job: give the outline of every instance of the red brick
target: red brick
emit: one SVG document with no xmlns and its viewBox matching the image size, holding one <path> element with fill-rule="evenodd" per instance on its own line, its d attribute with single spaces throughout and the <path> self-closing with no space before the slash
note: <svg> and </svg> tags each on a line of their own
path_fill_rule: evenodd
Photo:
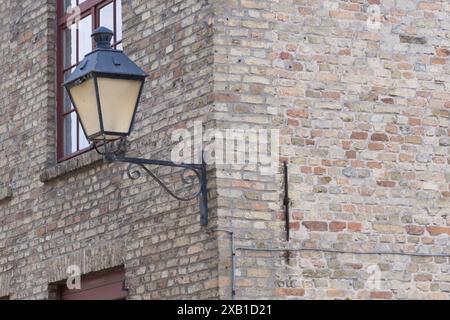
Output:
<svg viewBox="0 0 450 320">
<path fill-rule="evenodd" d="M 287 111 L 287 115 L 290 117 L 297 118 L 305 118 L 305 119 L 309 118 L 309 111 L 306 109 L 291 109 Z"/>
<path fill-rule="evenodd" d="M 436 49 L 436 54 L 440 57 L 446 57 L 450 56 L 450 50 L 443 48 L 440 48 Z"/>
<path fill-rule="evenodd" d="M 410 225 L 405 227 L 408 234 L 411 235 L 423 235 L 426 228 L 419 226 Z"/>
<path fill-rule="evenodd" d="M 367 163 L 367 167 L 373 169 L 381 169 L 382 167 L 382 163 L 373 161 L 371 161 Z"/>
<path fill-rule="evenodd" d="M 342 222 L 335 221 L 331 222 L 329 228 L 331 233 L 332 232 L 341 232 L 346 229 L 347 225 L 345 222 Z"/>
<path fill-rule="evenodd" d="M 352 232 L 361 232 L 362 230 L 362 224 L 360 223 L 353 222 L 349 222 L 348 225 L 348 230 Z"/>
<path fill-rule="evenodd" d="M 311 8 L 300 7 L 298 10 L 300 14 L 304 16 L 307 15 L 311 15 L 313 11 L 312 10 Z"/>
<path fill-rule="evenodd" d="M 383 98 L 382 101 L 383 103 L 388 104 L 394 104 L 394 102 L 393 98 Z"/>
<path fill-rule="evenodd" d="M 305 166 L 301 167 L 301 173 L 308 174 L 312 174 L 313 171 L 312 167 L 308 167 Z"/>
<path fill-rule="evenodd" d="M 327 293 L 328 298 L 333 299 L 344 298 L 345 296 L 345 291 L 343 290 L 333 289 L 329 289 L 328 288 Z"/>
<path fill-rule="evenodd" d="M 300 230 L 300 222 L 291 222 L 290 225 L 290 229 L 294 231 L 296 231 Z"/>
<path fill-rule="evenodd" d="M 450 227 L 438 226 L 430 226 L 426 228 L 430 235 L 433 236 L 437 236 L 442 234 L 446 234 L 450 235 Z"/>
<path fill-rule="evenodd" d="M 356 3 L 341 3 L 340 6 L 343 9 L 350 11 L 360 11 L 361 9 L 361 8 L 360 4 Z"/>
<path fill-rule="evenodd" d="M 342 142 L 342 147 L 344 150 L 348 150 L 350 149 L 352 145 L 352 141 L 342 141 L 341 144 Z"/>
<path fill-rule="evenodd" d="M 359 263 L 345 263 L 344 266 L 348 269 L 361 270 L 363 268 L 363 264 Z"/>
<path fill-rule="evenodd" d="M 409 118 L 408 123 L 409 125 L 414 126 L 420 126 L 422 122 L 421 119 L 415 118 Z"/>
<path fill-rule="evenodd" d="M 292 56 L 289 52 L 283 52 L 280 54 L 280 58 L 283 60 L 292 60 L 293 57 Z"/>
<path fill-rule="evenodd" d="M 277 288 L 276 291 L 276 295 L 279 296 L 283 296 L 281 297 L 288 296 L 301 297 L 305 295 L 305 289 L 297 288 Z"/>
<path fill-rule="evenodd" d="M 339 100 L 341 96 L 342 95 L 338 92 L 323 92 L 323 93 L 322 97 L 326 99 Z"/>
<path fill-rule="evenodd" d="M 385 146 L 383 144 L 379 143 L 370 143 L 368 147 L 370 149 L 368 150 L 375 151 L 379 151 L 384 150 Z"/>
<path fill-rule="evenodd" d="M 389 125 L 386 125 L 385 131 L 388 133 L 395 134 L 398 132 L 398 128 L 397 126 L 392 124 L 387 124 Z"/>
<path fill-rule="evenodd" d="M 321 167 L 315 167 L 314 170 L 314 174 L 317 175 L 324 175 L 322 174 L 326 173 L 326 169 Z"/>
<path fill-rule="evenodd" d="M 397 67 L 400 70 L 410 70 L 412 69 L 412 65 L 407 63 L 399 63 Z"/>
<path fill-rule="evenodd" d="M 385 141 L 383 142 L 389 141 L 389 137 L 386 134 L 382 133 L 376 133 L 372 135 L 371 140 L 374 141 Z"/>
<path fill-rule="evenodd" d="M 24 220 L 25 216 L 25 213 L 22 211 L 18 212 L 17 211 L 15 219 L 16 221 L 20 221 Z"/>
<path fill-rule="evenodd" d="M 340 19 L 354 19 L 355 17 L 354 13 L 349 11 L 339 10 L 330 10 L 330 17 Z"/>
<path fill-rule="evenodd" d="M 287 45 L 288 52 L 289 51 L 293 52 L 297 51 L 298 47 L 298 45 L 294 43 L 291 43 Z"/>
<path fill-rule="evenodd" d="M 393 181 L 377 181 L 377 184 L 382 187 L 390 188 L 395 187 L 396 183 Z"/>
<path fill-rule="evenodd" d="M 304 69 L 303 65 L 301 63 L 295 62 L 293 63 L 292 64 L 292 70 L 295 71 L 303 71 Z"/>
<path fill-rule="evenodd" d="M 30 41 L 33 36 L 33 32 L 31 30 L 27 30 L 29 31 L 22 32 L 19 37 L 19 42 L 20 44 L 25 43 L 29 41 Z"/>
<path fill-rule="evenodd" d="M 353 160 L 352 162 L 351 160 L 351 166 L 355 168 L 363 168 L 365 165 L 364 161 L 357 160 Z"/>
<path fill-rule="evenodd" d="M 393 295 L 392 292 L 388 291 L 373 291 L 370 293 L 370 297 L 373 299 L 380 299 L 387 300 L 392 299 Z"/>
<path fill-rule="evenodd" d="M 338 54 L 342 56 L 350 56 L 351 54 L 351 49 L 342 49 L 344 50 L 340 50 Z"/>
<path fill-rule="evenodd" d="M 46 233 L 46 227 L 40 227 L 36 229 L 36 233 L 35 231 L 37 237 L 43 237 Z"/>
<path fill-rule="evenodd" d="M 432 2 L 434 1 L 432 0 L 427 2 L 423 1 L 419 3 L 419 9 L 425 10 L 436 11 L 441 9 L 442 7 L 441 3 Z"/>
<path fill-rule="evenodd" d="M 257 210 L 266 210 L 268 207 L 267 203 L 253 203 L 251 206 L 252 209 Z"/>
<path fill-rule="evenodd" d="M 231 94 L 214 94 L 213 99 L 214 97 L 214 101 L 219 102 L 236 102 L 240 101 L 240 97 L 239 95 Z"/>
<path fill-rule="evenodd" d="M 304 216 L 304 213 L 300 212 L 292 212 L 292 218 L 295 220 L 303 220 Z"/>
<path fill-rule="evenodd" d="M 360 140 L 366 140 L 368 137 L 368 133 L 364 132 L 353 132 L 351 136 L 351 139 Z"/>
<path fill-rule="evenodd" d="M 251 189 L 253 185 L 252 182 L 248 181 L 240 180 L 235 180 L 237 181 L 233 181 L 232 185 L 233 187 L 240 188 Z"/>
<path fill-rule="evenodd" d="M 400 154 L 399 156 L 399 160 L 402 162 L 410 162 L 414 161 L 414 156 L 407 154 Z"/>
<path fill-rule="evenodd" d="M 421 282 L 428 281 L 426 282 L 431 281 L 432 281 L 432 275 L 430 274 L 418 274 L 414 276 L 414 280 L 417 281 Z"/>
<path fill-rule="evenodd" d="M 357 155 L 356 151 L 347 151 L 346 153 L 346 157 L 349 159 L 356 159 Z"/>
<path fill-rule="evenodd" d="M 439 58 L 432 58 L 431 60 L 431 64 L 434 65 L 445 65 L 447 61 L 447 59 Z"/>
<path fill-rule="evenodd" d="M 352 214 L 356 212 L 356 207 L 352 204 L 345 204 L 347 205 L 343 205 L 343 211 L 347 213 L 352 213 Z"/>
<path fill-rule="evenodd" d="M 326 222 L 316 221 L 307 221 L 303 222 L 303 224 L 308 230 L 313 231 L 327 231 L 328 229 L 328 225 Z"/>
</svg>

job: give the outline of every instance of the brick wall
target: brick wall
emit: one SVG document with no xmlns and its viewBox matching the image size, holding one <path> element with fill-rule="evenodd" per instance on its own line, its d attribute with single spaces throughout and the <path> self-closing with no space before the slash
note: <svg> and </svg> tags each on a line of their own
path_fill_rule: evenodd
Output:
<svg viewBox="0 0 450 320">
<path fill-rule="evenodd" d="M 448 108 L 449 54 L 448 21 L 450 7 L 447 1 L 386 1 L 372 0 L 332 1 L 286 0 L 279 1 L 233 0 L 216 2 L 217 19 L 215 37 L 215 90 L 229 95 L 216 103 L 222 127 L 277 128 L 281 130 L 281 160 L 289 162 L 291 201 L 291 243 L 285 243 L 282 177 L 263 176 L 244 168 L 218 171 L 220 202 L 219 217 L 221 225 L 234 231 L 238 247 L 267 248 L 314 248 L 370 254 L 307 252 L 291 252 L 237 251 L 237 298 L 289 297 L 313 299 L 342 298 L 346 299 L 369 298 L 450 298 L 449 248 L 449 112 Z M 447 257 L 415 257 L 408 255 L 372 254 L 377 252 L 396 253 L 447 254 Z M 220 246 L 225 254 L 230 243 L 225 234 Z M 230 295 L 227 282 L 220 290 L 224 298 Z M 223 269 L 220 275 L 227 279 L 228 271 Z"/>
<path fill-rule="evenodd" d="M 200 226 L 197 202 L 181 203 L 172 199 L 153 182 L 145 177 L 135 182 L 127 178 L 122 165 L 107 165 L 93 152 L 61 164 L 55 164 L 55 39 L 56 0 L 29 1 L 4 1 L 0 4 L 1 38 L 0 159 L 1 194 L 5 194 L 0 201 L 0 295 L 8 295 L 13 299 L 45 299 L 52 296 L 51 284 L 67 278 L 66 270 L 69 265 L 79 265 L 83 274 L 124 265 L 131 299 L 186 298 L 218 298 L 217 282 L 217 242 Z M 186 126 L 193 119 L 204 117 L 210 105 L 212 69 L 212 29 L 210 25 L 211 8 L 207 1 L 130 1 L 132 8 L 124 2 L 124 49 L 129 56 L 151 74 L 140 107 L 135 131 L 130 141 L 130 155 L 161 159 L 170 159 L 171 131 Z M 157 173 L 170 180 L 177 189 L 182 182 L 177 175 L 166 176 L 171 172 L 158 168 Z"/>
<path fill-rule="evenodd" d="M 230 235 L 224 232 L 206 232 L 217 228 L 233 231 L 237 254 L 235 280 L 237 298 L 377 299 L 406 298 L 448 299 L 450 290 L 449 243 L 449 204 L 450 200 L 448 83 L 450 47 L 448 36 L 450 6 L 446 1 L 382 0 L 323 1 L 303 0 L 168 0 L 124 1 L 124 47 L 127 54 L 150 74 L 137 117 L 136 129 L 130 139 L 130 155 L 169 160 L 172 147 L 171 135 L 174 130 L 192 127 L 194 121 L 202 121 L 205 128 L 228 129 L 280 129 L 280 164 L 277 174 L 262 174 L 257 166 L 209 166 L 210 210 L 210 226 L 200 228 L 197 202 L 185 203 L 174 201 L 149 179 L 129 180 L 124 172 L 126 166 L 104 164 L 94 152 L 61 164 L 55 164 L 55 0 L 16 1 L 0 2 L 0 242 L 0 296 L 8 295 L 13 299 L 44 299 L 54 297 L 51 284 L 66 279 L 66 266 L 79 265 L 85 274 L 124 264 L 131 299 L 198 298 L 231 298 L 232 263 Z M 285 242 L 282 161 L 289 163 L 291 210 L 291 242 Z M 169 169 L 156 170 L 178 188 L 181 182 Z"/>
</svg>

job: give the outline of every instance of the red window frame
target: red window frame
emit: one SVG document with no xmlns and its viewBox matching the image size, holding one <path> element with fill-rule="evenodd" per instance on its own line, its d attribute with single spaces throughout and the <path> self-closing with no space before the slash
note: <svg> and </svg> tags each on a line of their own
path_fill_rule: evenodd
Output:
<svg viewBox="0 0 450 320">
<path fill-rule="evenodd" d="M 66 67 L 64 65 L 64 32 L 67 28 L 68 22 L 72 19 L 71 12 L 67 13 L 64 8 L 64 0 L 57 0 L 57 86 L 57 128 L 56 132 L 57 148 L 57 161 L 62 162 L 68 160 L 93 149 L 93 146 L 80 150 L 80 134 L 81 126 L 77 123 L 77 151 L 70 154 L 65 154 L 65 142 L 64 123 L 65 117 L 74 112 L 74 110 L 68 111 L 64 111 L 64 73 L 75 68 L 84 57 L 80 57 L 77 49 L 76 64 Z M 100 26 L 100 10 L 114 2 L 114 11 L 113 15 L 114 31 L 115 35 L 114 40 L 113 49 L 122 44 L 122 39 L 116 40 L 118 22 L 117 19 L 117 3 L 122 0 L 89 0 L 79 3 L 80 0 L 76 0 L 80 14 L 80 20 L 90 15 L 92 16 L 92 31 Z M 79 32 L 77 29 L 76 34 L 76 42 L 79 43 Z"/>
</svg>

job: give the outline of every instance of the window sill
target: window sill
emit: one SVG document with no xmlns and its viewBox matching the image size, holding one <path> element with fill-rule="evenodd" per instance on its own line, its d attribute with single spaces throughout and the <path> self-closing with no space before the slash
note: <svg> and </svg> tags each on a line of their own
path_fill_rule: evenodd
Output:
<svg viewBox="0 0 450 320">
<path fill-rule="evenodd" d="M 46 183 L 64 176 L 84 168 L 97 163 L 98 162 L 103 161 L 103 157 L 94 151 L 89 152 L 81 155 L 61 163 L 45 168 L 40 176 L 40 180 L 42 183 Z"/>
<path fill-rule="evenodd" d="M 0 202 L 3 201 L 7 201 L 11 199 L 12 197 L 12 191 L 11 187 L 7 186 L 9 187 L 0 187 Z"/>
</svg>

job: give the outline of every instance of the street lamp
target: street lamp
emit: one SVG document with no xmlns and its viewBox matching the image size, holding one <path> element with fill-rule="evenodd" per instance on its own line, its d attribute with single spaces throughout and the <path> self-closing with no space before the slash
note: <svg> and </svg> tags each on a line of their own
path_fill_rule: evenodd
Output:
<svg viewBox="0 0 450 320">
<path fill-rule="evenodd" d="M 88 139 L 92 141 L 113 141 L 130 135 L 139 100 L 147 74 L 133 62 L 121 51 L 112 49 L 111 44 L 113 32 L 107 28 L 101 27 L 92 33 L 97 48 L 93 52 L 89 53 L 70 76 L 64 84 L 77 113 L 84 131 Z"/>
<path fill-rule="evenodd" d="M 93 32 L 92 37 L 96 45 L 94 51 L 86 55 L 84 59 L 77 67 L 64 84 L 79 119 L 84 132 L 88 139 L 105 158 L 108 162 L 121 162 L 129 164 L 128 175 L 132 180 L 140 177 L 140 172 L 131 170 L 133 166 L 137 165 L 153 178 L 160 186 L 176 199 L 182 201 L 190 201 L 199 197 L 200 203 L 201 225 L 208 225 L 207 180 L 206 164 L 188 164 L 165 161 L 123 157 L 111 147 L 115 141 L 122 141 L 131 134 L 133 127 L 138 106 L 147 74 L 132 61 L 121 50 L 114 50 L 111 46 L 113 32 L 107 28 L 101 27 Z M 161 181 L 148 167 L 150 165 L 173 167 L 184 169 L 183 176 L 183 181 L 189 183 L 184 174 L 189 171 L 193 172 L 200 183 L 199 191 L 190 197 L 180 197 Z M 101 144 L 106 151 L 101 153 L 97 146 Z"/>
</svg>

